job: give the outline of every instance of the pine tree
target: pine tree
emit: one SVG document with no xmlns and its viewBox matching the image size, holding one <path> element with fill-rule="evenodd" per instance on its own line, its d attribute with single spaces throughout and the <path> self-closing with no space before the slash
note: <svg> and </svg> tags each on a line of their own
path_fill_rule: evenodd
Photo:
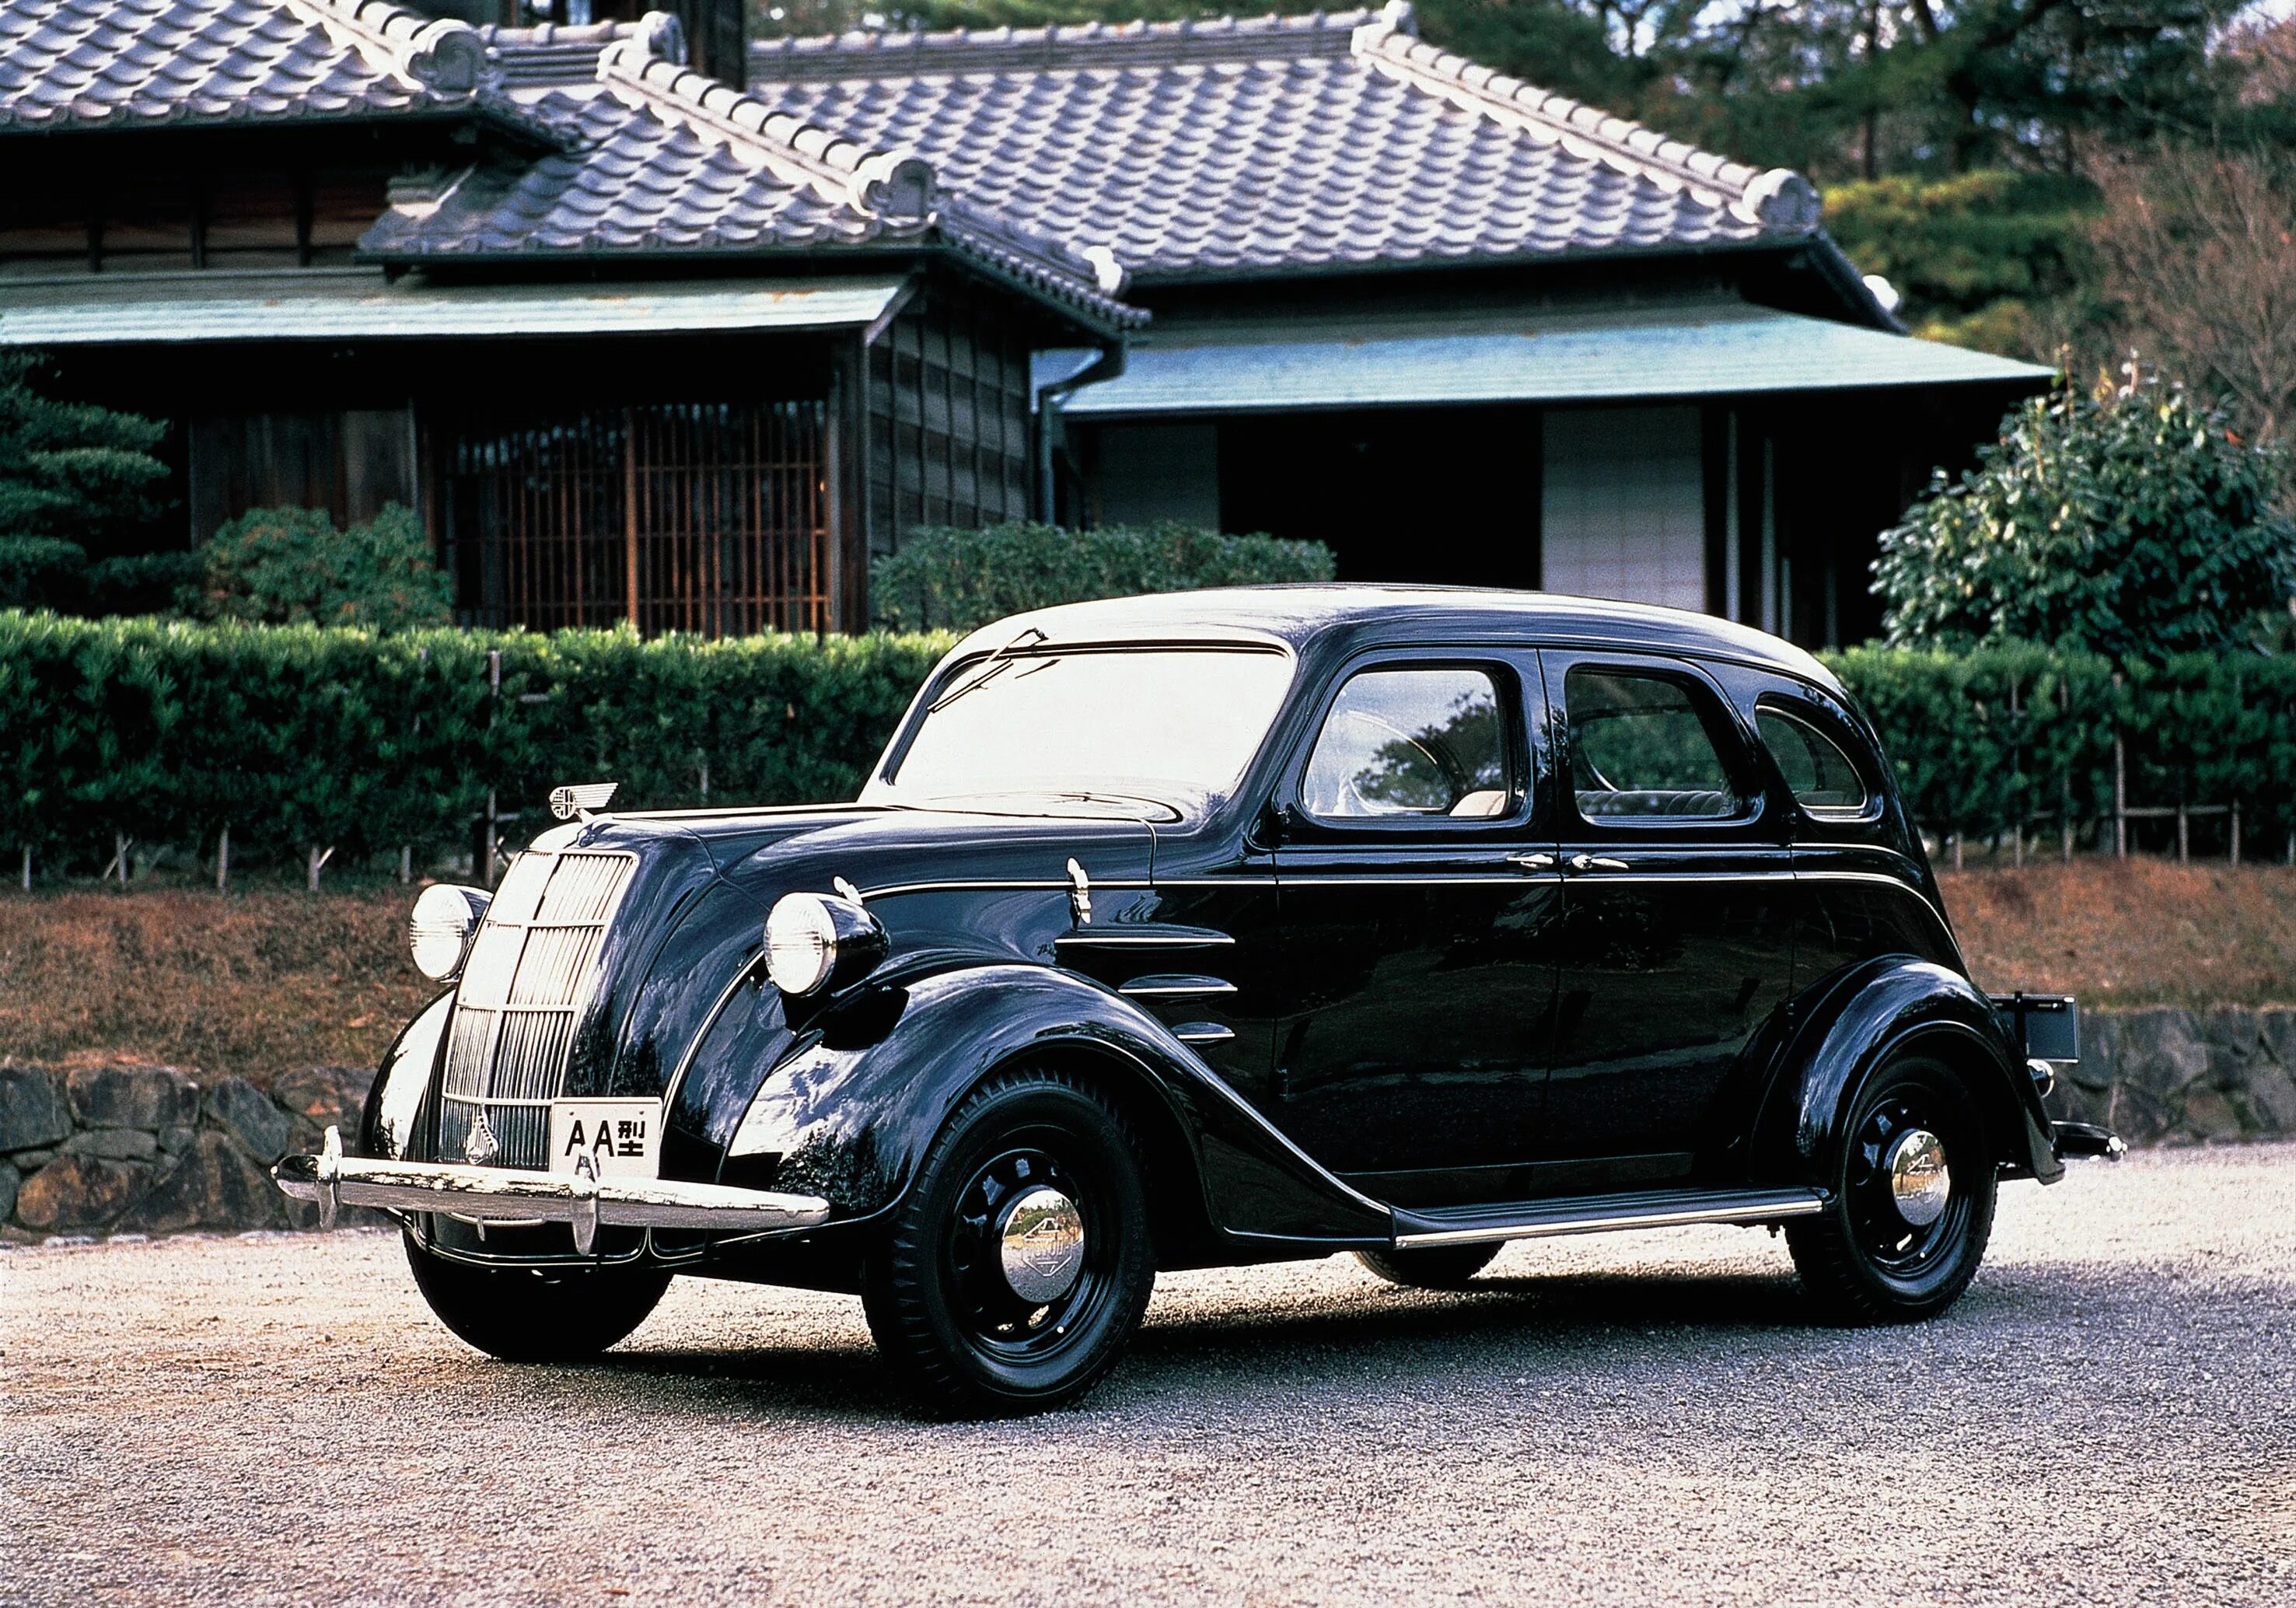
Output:
<svg viewBox="0 0 2296 1608">
<path fill-rule="evenodd" d="M 91 404 L 65 402 L 43 394 L 35 383 L 41 360 L 29 354 L 0 352 L 0 606 L 68 604 L 76 601 L 89 548 L 112 550 L 137 526 L 156 516 L 168 468 L 152 454 L 166 435 L 166 424 Z"/>
</svg>

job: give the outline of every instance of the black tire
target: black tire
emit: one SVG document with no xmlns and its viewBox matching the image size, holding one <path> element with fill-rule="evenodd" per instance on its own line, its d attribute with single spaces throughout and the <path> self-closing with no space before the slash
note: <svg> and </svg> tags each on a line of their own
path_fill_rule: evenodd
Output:
<svg viewBox="0 0 2296 1608">
<path fill-rule="evenodd" d="M 472 1347 L 507 1362 L 563 1363 L 589 1359 L 630 1334 L 651 1314 L 669 1284 L 668 1271 L 643 1264 L 537 1268 L 488 1268 L 452 1260 L 422 1250 L 410 1235 L 403 1235 L 408 1264 L 429 1306 L 445 1326 Z"/>
<path fill-rule="evenodd" d="M 864 1275 L 865 1310 L 880 1350 L 902 1384 L 927 1412 L 943 1415 L 1003 1416 L 1045 1410 L 1076 1399 L 1110 1370 L 1136 1330 L 1153 1287 L 1154 1264 L 1144 1187 L 1133 1138 L 1121 1117 L 1087 1081 L 1057 1071 L 1022 1070 L 997 1075 L 966 1099 L 928 1152 Z M 1052 1190 L 1074 1207 L 1054 1229 L 1059 1243 L 1040 1277 L 1072 1281 L 1041 1300 L 1015 1287 L 1032 1269 L 1007 1273 L 1005 1231 L 1038 1189 Z"/>
<path fill-rule="evenodd" d="M 1363 1266 L 1384 1281 L 1402 1287 L 1431 1290 L 1463 1289 L 1495 1259 L 1501 1248 L 1496 1243 L 1402 1250 L 1357 1251 L 1355 1254 Z"/>
<path fill-rule="evenodd" d="M 1841 1153 L 1833 1160 L 1830 1181 L 1833 1198 L 1823 1215 L 1788 1221 L 1785 1235 L 1801 1280 L 1826 1320 L 1852 1325 L 1909 1322 L 1932 1317 L 1952 1305 L 1973 1279 L 1989 1240 L 1997 1194 L 1997 1169 L 1980 1111 L 1964 1080 L 1948 1064 L 1916 1053 L 1894 1058 L 1872 1073 L 1853 1101 Z M 1897 1206 L 1886 1159 L 1915 1129 L 1933 1134 L 1942 1146 L 1948 1185 L 1942 1211 L 1929 1224 L 1908 1222 Z"/>
</svg>

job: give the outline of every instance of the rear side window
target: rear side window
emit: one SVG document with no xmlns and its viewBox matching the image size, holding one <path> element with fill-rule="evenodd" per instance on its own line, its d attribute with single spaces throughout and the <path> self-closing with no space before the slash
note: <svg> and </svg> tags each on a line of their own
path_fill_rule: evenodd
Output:
<svg viewBox="0 0 2296 1608">
<path fill-rule="evenodd" d="M 1584 818 L 1721 818 L 1739 814 L 1742 805 L 1712 735 L 1688 688 L 1670 677 L 1652 674 L 1583 667 L 1571 669 L 1565 680 L 1569 751 L 1578 808 Z"/>
<path fill-rule="evenodd" d="M 1301 782 L 1302 804 L 1312 816 L 1341 820 L 1412 816 L 1488 819 L 1508 814 L 1521 789 L 1511 772 L 1497 690 L 1490 676 L 1479 669 L 1431 667 L 1369 670 L 1345 684 L 1324 722 Z"/>
<path fill-rule="evenodd" d="M 1846 816 L 1862 814 L 1870 801 L 1869 791 L 1843 748 L 1811 721 L 1783 709 L 1766 704 L 1758 708 L 1756 720 L 1760 737 L 1797 801 L 1814 816 Z"/>
</svg>

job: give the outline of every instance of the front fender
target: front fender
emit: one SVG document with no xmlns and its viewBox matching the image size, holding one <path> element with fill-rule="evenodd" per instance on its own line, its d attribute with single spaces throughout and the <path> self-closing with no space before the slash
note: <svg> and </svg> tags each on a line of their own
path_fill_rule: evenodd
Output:
<svg viewBox="0 0 2296 1608">
<path fill-rule="evenodd" d="M 354 1153 L 371 1159 L 402 1159 L 406 1156 L 427 1098 L 443 1061 L 455 990 L 450 987 L 430 1001 L 402 1029 L 383 1056 L 362 1110 Z"/>
<path fill-rule="evenodd" d="M 1152 1016 L 1101 986 L 1062 971 L 1022 964 L 992 963 L 954 969 L 866 991 L 828 1013 L 765 1073 L 731 1128 L 720 1179 L 749 1184 L 748 1169 L 772 1155 L 773 1187 L 821 1195 L 847 1220 L 880 1214 L 900 1198 L 948 1117 L 972 1090 L 1000 1067 L 1029 1062 L 1091 1066 L 1115 1079 L 1136 1123 L 1157 1128 L 1143 1142 L 1166 1141 L 1161 1154 L 1184 1156 L 1191 1190 L 1208 1223 L 1233 1237 L 1384 1244 L 1391 1233 L 1388 1211 L 1338 1180 L 1295 1148 Z"/>
<path fill-rule="evenodd" d="M 1754 1151 L 1763 1177 L 1829 1188 L 1833 1164 L 1845 1141 L 1850 1101 L 1867 1075 L 1890 1055 L 1918 1042 L 1968 1076 L 1996 1147 L 1996 1160 L 2010 1176 L 2031 1176 L 2050 1183 L 2062 1175 L 2040 1096 L 1989 1000 L 1964 976 L 1933 962 L 1906 955 L 1880 956 L 1849 969 L 1817 992 L 1780 1058 L 1780 1071 L 1758 1115 Z"/>
</svg>

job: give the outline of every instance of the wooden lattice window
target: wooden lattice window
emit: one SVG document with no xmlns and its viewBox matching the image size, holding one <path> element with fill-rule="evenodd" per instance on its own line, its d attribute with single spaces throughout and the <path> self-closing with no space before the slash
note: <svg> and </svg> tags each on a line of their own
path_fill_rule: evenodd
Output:
<svg viewBox="0 0 2296 1608">
<path fill-rule="evenodd" d="M 547 628 L 635 620 L 642 632 L 687 631 L 715 636 L 768 630 L 819 631 L 833 625 L 822 402 L 804 400 L 760 403 L 684 403 L 592 409 L 516 423 L 460 425 L 447 430 L 441 459 L 447 556 L 465 622 Z"/>
</svg>

